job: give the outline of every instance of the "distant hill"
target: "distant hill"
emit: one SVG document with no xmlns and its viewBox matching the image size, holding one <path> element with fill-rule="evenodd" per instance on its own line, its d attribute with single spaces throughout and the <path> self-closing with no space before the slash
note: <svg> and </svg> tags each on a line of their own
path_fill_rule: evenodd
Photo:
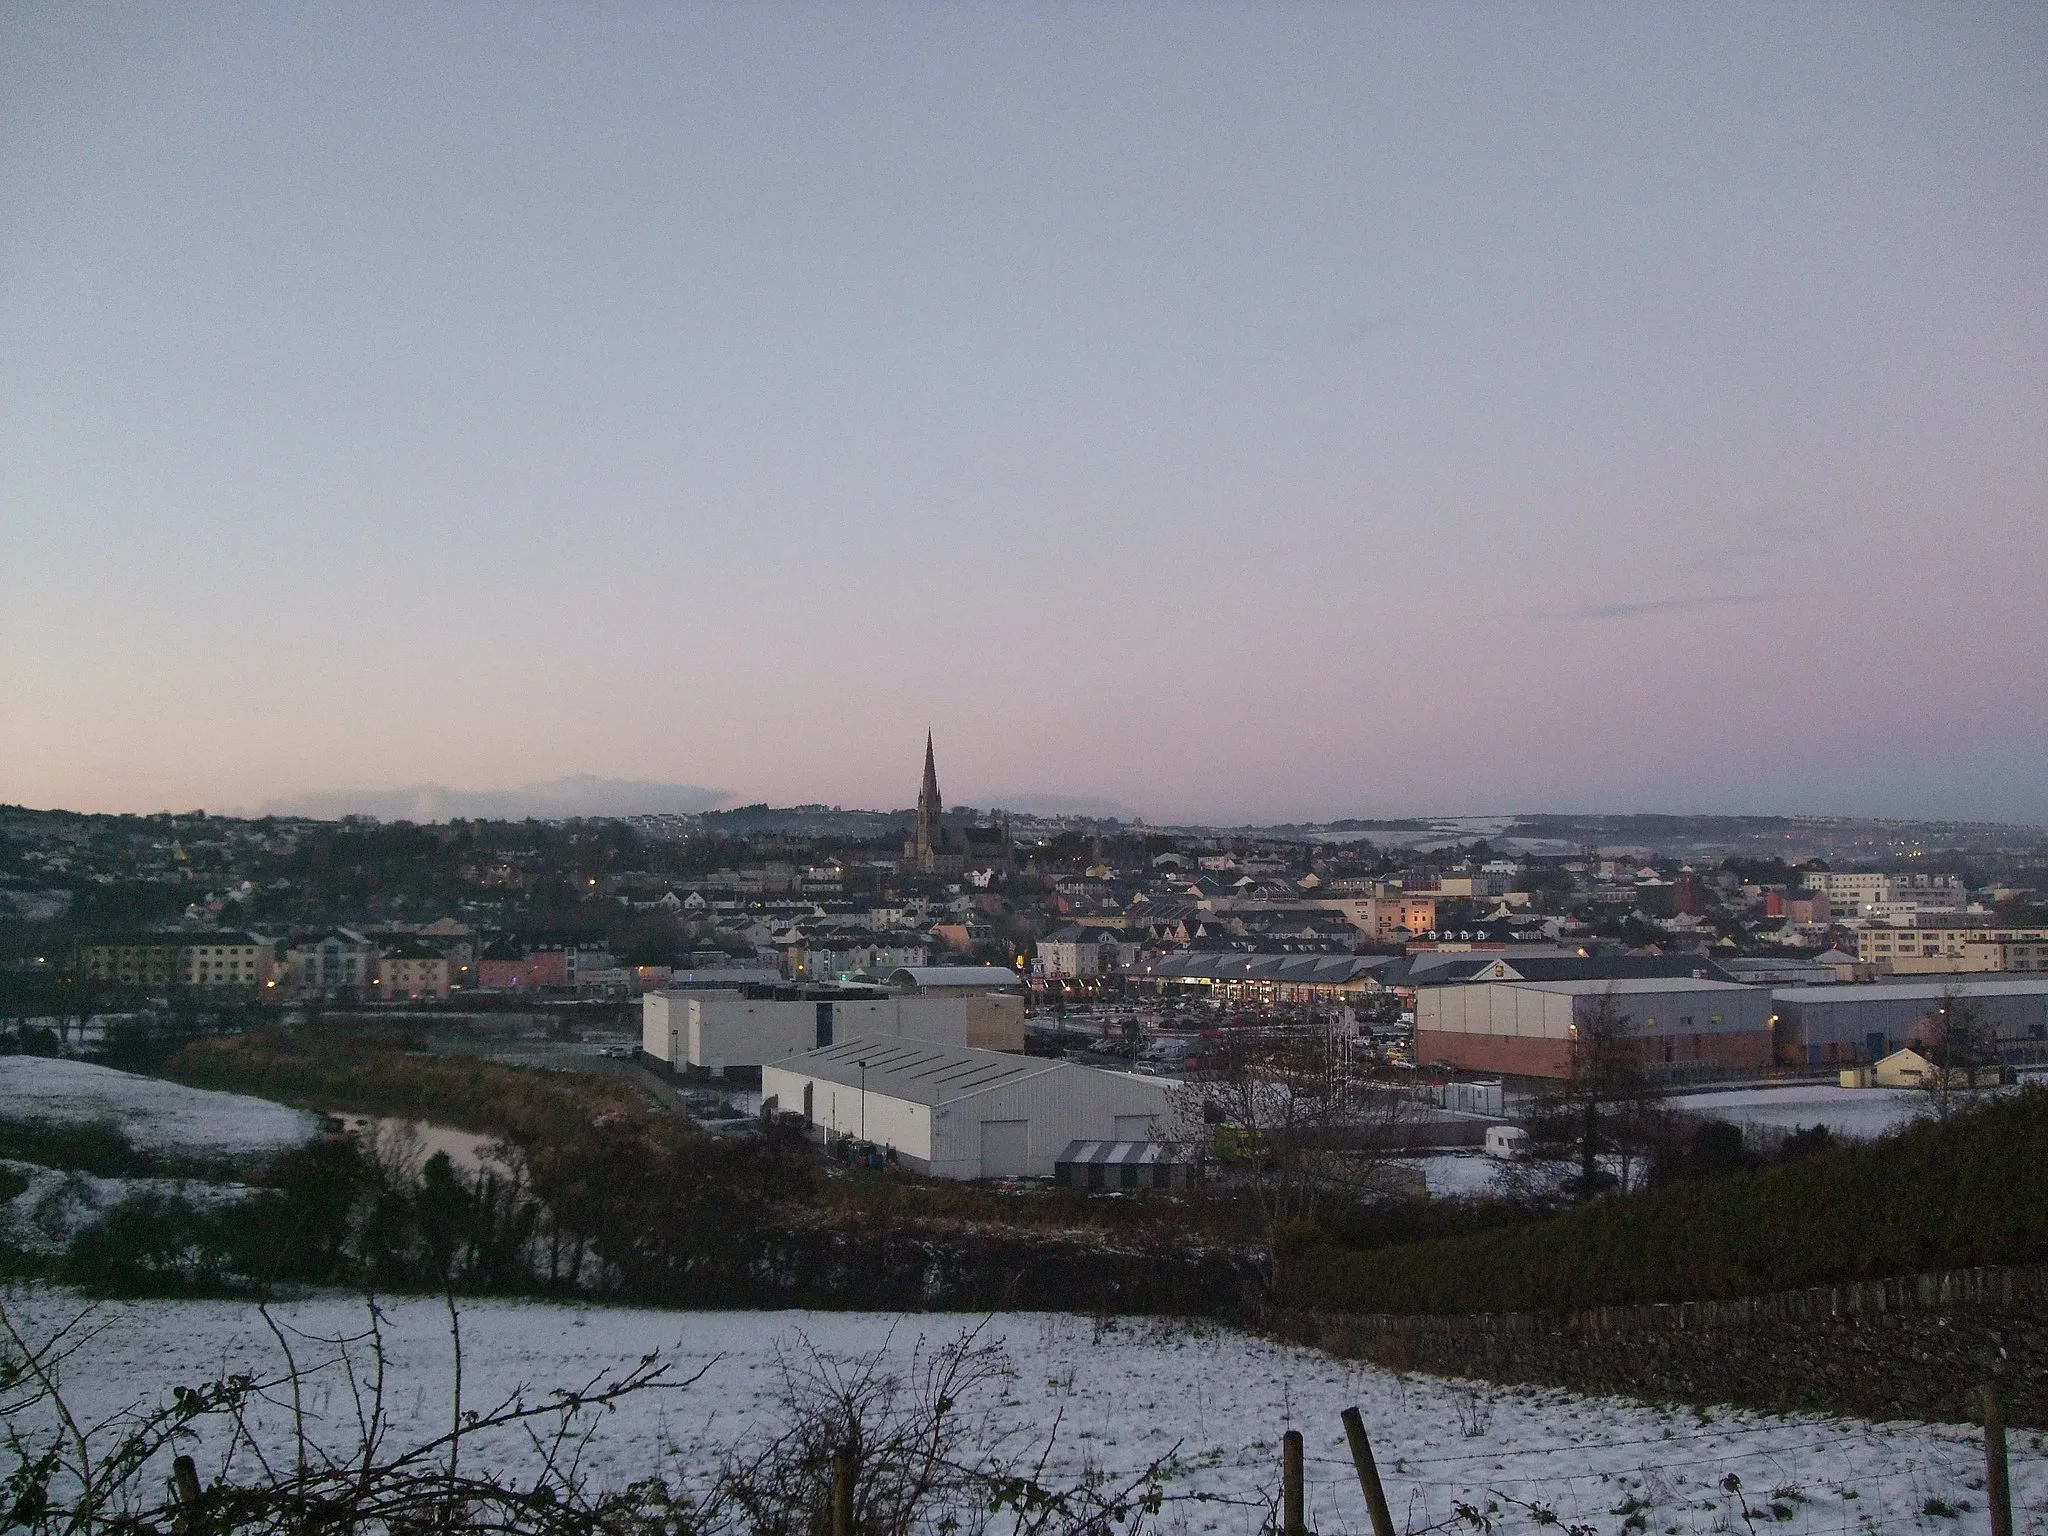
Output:
<svg viewBox="0 0 2048 1536">
<path fill-rule="evenodd" d="M 426 823 L 464 819 L 509 820 L 623 816 L 641 814 L 696 814 L 725 805 L 733 798 L 728 792 L 694 786 L 574 775 L 503 790 L 467 790 L 431 783 L 385 790 L 317 791 L 272 800 L 257 813 L 331 820 L 352 815 Z"/>
</svg>

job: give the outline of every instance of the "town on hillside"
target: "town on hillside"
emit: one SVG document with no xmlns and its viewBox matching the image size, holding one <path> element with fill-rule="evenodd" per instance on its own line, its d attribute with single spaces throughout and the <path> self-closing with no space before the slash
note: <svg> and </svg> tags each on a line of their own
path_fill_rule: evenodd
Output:
<svg viewBox="0 0 2048 1536">
<path fill-rule="evenodd" d="M 1503 818 L 1257 829 L 1174 828 L 947 806 L 929 738 L 914 809 L 885 815 L 806 807 L 560 821 L 411 823 L 0 810 L 1 1039 L 20 1053 L 78 1049 L 92 1028 L 235 1030 L 269 1020 L 382 1015 L 535 1021 L 679 1083 L 735 1089 L 834 1138 L 881 1146 L 903 1165 L 957 1177 L 1048 1176 L 1071 1142 L 1164 1142 L 1165 1099 L 1137 1077 L 1182 1080 L 1217 1070 L 1248 1042 L 1307 1036 L 1332 1042 L 1345 1074 L 1402 1084 L 1436 1104 L 1500 1105 L 1569 1078 L 1595 1016 L 1617 1021 L 1634 1072 L 1671 1092 L 1737 1084 L 1906 1082 L 1968 1046 L 1977 1073 L 2048 1067 L 2048 840 L 2040 829 L 1727 818 Z M 1009 1054 L 1014 1074 L 1067 1064 L 1122 1072 L 1088 1113 L 935 1150 L 928 1132 L 885 1137 L 878 1115 L 916 1116 L 919 1063 L 846 1044 L 870 1038 L 904 1051 Z M 1026 1121 L 1009 1096 L 987 1112 Z"/>
</svg>

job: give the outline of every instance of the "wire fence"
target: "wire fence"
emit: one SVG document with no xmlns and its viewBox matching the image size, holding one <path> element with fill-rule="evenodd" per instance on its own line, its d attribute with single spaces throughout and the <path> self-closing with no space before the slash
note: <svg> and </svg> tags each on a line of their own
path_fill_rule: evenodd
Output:
<svg viewBox="0 0 2048 1536">
<path fill-rule="evenodd" d="M 1829 1419 L 1797 1427 L 1813 1431 L 1788 1440 L 1783 1420 L 1620 1439 L 1590 1438 L 1576 1446 L 1491 1444 L 1469 1450 L 1395 1456 L 1383 1467 L 1360 1461 L 1337 1438 L 1333 1447 L 1300 1445 L 1294 1504 L 1302 1518 L 1296 1536 L 1706 1536 L 2035 1536 L 2048 1536 L 2048 1451 L 2038 1434 L 2009 1449 L 2002 1435 L 1959 1428 L 1909 1449 L 1876 1425 Z M 1197 1515 L 1201 1502 L 1257 1503 L 1271 1536 L 1289 1536 L 1289 1458 L 1260 1443 L 1210 1470 L 1265 1474 L 1265 1500 L 1194 1498 L 1182 1518 L 1190 1532 L 1224 1529 L 1220 1511 Z M 1367 1482 L 1376 1482 L 1392 1523 L 1383 1531 L 1370 1520 Z M 1615 1464 L 1611 1452 L 1640 1452 L 1632 1467 Z M 1483 1424 L 1465 1432 L 1484 1439 Z"/>
</svg>

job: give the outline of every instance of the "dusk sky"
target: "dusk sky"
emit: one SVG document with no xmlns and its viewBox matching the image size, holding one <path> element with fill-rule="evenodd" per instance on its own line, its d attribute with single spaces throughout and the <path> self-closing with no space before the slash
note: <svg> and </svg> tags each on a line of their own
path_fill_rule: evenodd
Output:
<svg viewBox="0 0 2048 1536">
<path fill-rule="evenodd" d="M 1798 812 L 2048 820 L 2048 6 L 1151 6 L 6 6 L 0 32 L 0 801 L 86 810 L 249 809 L 320 791 L 436 784 L 492 790 L 573 774 L 717 788 L 742 801 L 908 806 L 931 726 L 949 801 L 1063 795 L 1120 802 L 1156 819 L 1264 820 L 1538 809 Z"/>
</svg>

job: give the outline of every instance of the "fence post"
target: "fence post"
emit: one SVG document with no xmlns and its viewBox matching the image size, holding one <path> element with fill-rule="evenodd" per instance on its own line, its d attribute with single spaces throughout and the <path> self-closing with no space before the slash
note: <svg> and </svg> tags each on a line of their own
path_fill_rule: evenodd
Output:
<svg viewBox="0 0 2048 1536">
<path fill-rule="evenodd" d="M 1296 1430 L 1288 1430 L 1283 1436 L 1282 1536 L 1306 1536 L 1304 1509 L 1304 1454 L 1302 1433 Z"/>
<path fill-rule="evenodd" d="M 1983 1391 L 1984 1441 L 1987 1472 L 1987 1491 L 1992 1536 L 2012 1536 L 2012 1516 L 2005 1428 L 1998 1384 L 1995 1379 L 1984 1384 Z"/>
<path fill-rule="evenodd" d="M 180 1455 L 174 1458 L 172 1467 L 175 1502 L 179 1511 L 175 1527 L 180 1532 L 192 1531 L 197 1521 L 202 1492 L 193 1458 L 189 1455 Z"/>
<path fill-rule="evenodd" d="M 1354 1405 L 1343 1410 L 1342 1417 L 1352 1458 L 1367 1506 L 1375 1536 L 1394 1536 L 1394 1527 L 1359 1410 Z"/>
<path fill-rule="evenodd" d="M 848 1445 L 839 1447 L 834 1454 L 834 1469 L 832 1490 L 831 1527 L 832 1536 L 852 1536 L 856 1466 L 854 1449 Z"/>
</svg>

